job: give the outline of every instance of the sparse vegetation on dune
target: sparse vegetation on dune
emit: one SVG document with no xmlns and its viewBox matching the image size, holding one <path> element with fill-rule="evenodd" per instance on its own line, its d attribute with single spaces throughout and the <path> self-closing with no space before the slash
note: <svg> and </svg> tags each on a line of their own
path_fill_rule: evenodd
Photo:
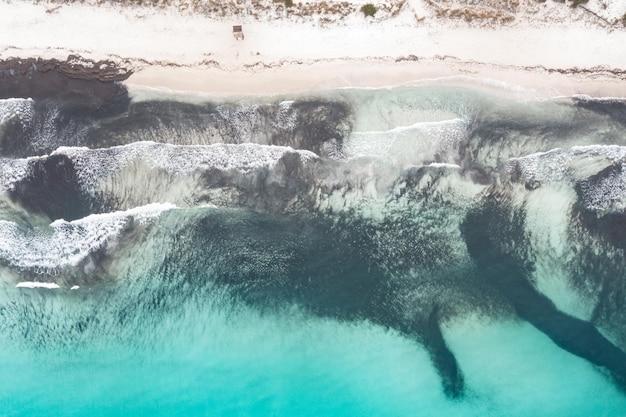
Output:
<svg viewBox="0 0 626 417">
<path fill-rule="evenodd" d="M 406 0 L 381 0 L 374 3 L 366 3 L 362 0 L 170 0 L 34 0 L 39 3 L 47 3 L 53 5 L 47 13 L 54 13 L 64 4 L 79 4 L 108 5 L 127 7 L 169 9 L 198 14 L 217 19 L 222 19 L 231 17 L 255 19 L 261 21 L 288 19 L 303 22 L 310 21 L 326 25 L 341 21 L 351 16 L 362 14 L 368 17 L 376 16 L 376 22 L 395 17 L 405 8 Z M 603 26 L 622 27 L 626 24 L 626 14 L 622 16 L 623 11 L 610 15 L 605 12 L 611 5 L 608 0 L 422 0 L 430 11 L 425 15 L 415 15 L 417 22 L 421 23 L 426 19 L 433 19 L 465 22 L 474 26 L 493 26 L 509 24 L 520 21 L 532 24 L 535 18 L 540 24 L 568 21 L 566 19 L 583 20 Z"/>
<path fill-rule="evenodd" d="M 468 22 L 479 21 L 487 21 L 493 23 L 505 23 L 513 21 L 515 19 L 512 14 L 504 13 L 499 11 L 483 10 L 474 10 L 466 8 L 458 8 L 454 9 L 438 9 L 436 12 L 438 17 L 443 17 L 455 19 L 463 19 Z"/>
<path fill-rule="evenodd" d="M 183 11 L 189 11 L 217 18 L 232 16 L 247 16 L 264 20 L 268 18 L 283 17 L 285 12 L 289 16 L 305 18 L 316 16 L 329 18 L 333 16 L 341 19 L 359 12 L 362 2 L 323 0 L 325 1 L 262 0 L 129 0 L 37 0 L 41 3 L 61 4 L 88 3 L 98 5 L 112 5 L 136 7 L 155 7 L 164 8 L 171 7 Z M 371 5 L 375 11 L 382 10 L 389 16 L 396 16 L 404 5 L 406 0 L 388 0 L 375 6 Z"/>
<path fill-rule="evenodd" d="M 428 0 L 425 1 L 434 9 L 436 17 L 441 18 L 463 20 L 469 23 L 488 24 L 502 24 L 512 22 L 515 18 L 515 13 L 519 4 L 518 0 L 504 1 L 492 1 L 488 0 L 483 2 L 477 3 L 473 1 Z"/>
<path fill-rule="evenodd" d="M 377 11 L 377 9 L 373 4 L 369 3 L 368 3 L 364 5 L 363 5 L 360 10 L 365 16 L 369 16 L 371 17 L 375 15 Z"/>
<path fill-rule="evenodd" d="M 618 25 L 622 21 L 621 14 L 615 15 L 612 9 L 613 15 L 607 14 L 607 9 L 611 9 L 609 0 L 460 0 L 424 0 L 430 7 L 438 19 L 462 20 L 475 25 L 483 25 L 506 24 L 519 20 L 532 24 L 535 18 L 539 24 L 545 24 L 549 22 L 562 22 L 582 20 L 605 27 Z"/>
</svg>

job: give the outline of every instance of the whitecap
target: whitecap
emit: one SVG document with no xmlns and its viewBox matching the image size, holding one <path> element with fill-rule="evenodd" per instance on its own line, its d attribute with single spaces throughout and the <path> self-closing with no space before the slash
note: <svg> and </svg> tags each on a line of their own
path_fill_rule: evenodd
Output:
<svg viewBox="0 0 626 417">
<path fill-rule="evenodd" d="M 32 99 L 12 98 L 0 99 L 0 125 L 14 118 L 18 118 L 23 127 L 32 119 L 34 109 L 34 102 Z"/>
<path fill-rule="evenodd" d="M 15 286 L 18 288 L 28 288 L 32 289 L 36 288 L 55 289 L 61 288 L 58 284 L 54 283 L 38 282 L 28 282 L 24 281 L 26 282 L 20 282 Z"/>
<path fill-rule="evenodd" d="M 163 171 L 174 176 L 185 176 L 189 175 L 199 168 L 209 168 L 223 170 L 236 170 L 242 173 L 247 173 L 257 168 L 265 166 L 272 167 L 285 153 L 296 152 L 306 159 L 317 158 L 315 154 L 309 151 L 294 151 L 291 147 L 272 146 L 253 144 L 224 144 L 183 146 L 150 142 L 137 142 L 133 144 L 101 149 L 92 149 L 80 147 L 62 147 L 53 153 L 66 155 L 73 161 L 81 187 L 88 193 L 94 193 L 101 180 L 121 170 L 132 163 L 140 160 L 150 168 Z"/>
<path fill-rule="evenodd" d="M 367 156 L 394 160 L 400 162 L 417 164 L 430 161 L 443 156 L 449 159 L 443 162 L 453 164 L 458 161 L 457 155 L 460 143 L 466 139 L 467 133 L 467 123 L 462 119 L 457 118 L 448 120 L 432 122 L 420 122 L 406 126 L 399 126 L 386 131 L 369 131 L 353 132 L 344 144 L 343 151 L 348 158 L 353 158 Z"/>
<path fill-rule="evenodd" d="M 521 157 L 509 159 L 505 164 L 505 168 L 510 172 L 518 171 L 525 180 L 542 182 L 571 181 L 578 181 L 586 178 L 625 158 L 626 158 L 626 147 L 615 145 L 590 145 L 588 146 L 575 146 L 567 150 L 556 148 L 548 151 L 535 153 Z"/>
<path fill-rule="evenodd" d="M 57 220 L 45 228 L 22 228 L 15 222 L 0 220 L 0 258 L 13 267 L 32 270 L 37 273 L 56 274 L 61 268 L 75 266 L 94 252 L 108 244 L 119 235 L 128 225 L 130 221 L 144 225 L 149 223 L 165 211 L 176 207 L 170 204 L 152 204 L 124 211 L 102 214 L 95 214 L 73 221 Z"/>
</svg>

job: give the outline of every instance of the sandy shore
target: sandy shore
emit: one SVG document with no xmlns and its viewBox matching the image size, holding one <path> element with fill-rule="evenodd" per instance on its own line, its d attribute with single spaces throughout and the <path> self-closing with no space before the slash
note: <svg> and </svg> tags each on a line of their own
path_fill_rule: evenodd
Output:
<svg viewBox="0 0 626 417">
<path fill-rule="evenodd" d="M 347 17 L 303 20 L 280 18 L 237 17 L 216 19 L 173 9 L 127 8 L 75 4 L 52 7 L 48 4 L 13 3 L 0 2 L 0 59 L 36 57 L 64 59 L 72 53 L 93 60 L 112 60 L 135 70 L 127 85 L 225 95 L 276 94 L 343 87 L 380 87 L 432 82 L 467 84 L 525 95 L 545 97 L 578 94 L 598 96 L 626 97 L 626 27 L 600 24 L 592 14 L 572 11 L 555 2 L 527 3 L 536 9 L 530 18 L 520 12 L 515 24 L 499 26 L 489 25 L 477 27 L 473 24 L 437 19 L 422 0 L 408 0 L 397 15 L 370 19 L 357 12 Z M 231 27 L 233 23 L 243 24 L 246 40 L 237 42 L 232 35 Z M 615 13 L 626 12 L 626 0 L 615 0 Z M 599 0 L 590 0 L 588 7 L 600 6 Z"/>
<path fill-rule="evenodd" d="M 126 84 L 133 88 L 153 88 L 165 91 L 171 90 L 216 95 L 265 95 L 324 90 L 339 88 L 378 88 L 430 84 L 462 85 L 490 91 L 497 94 L 514 95 L 519 98 L 544 98 L 582 94 L 597 97 L 626 97 L 626 74 L 612 74 L 598 70 L 570 69 L 570 72 L 561 73 L 553 69 L 504 66 L 480 63 L 460 62 L 450 58 L 445 60 L 427 60 L 400 62 L 391 62 L 384 60 L 345 60 L 296 64 L 290 63 L 272 68 L 241 70 L 224 70 L 208 67 L 171 67 L 154 65 L 144 67 L 131 76 Z"/>
</svg>

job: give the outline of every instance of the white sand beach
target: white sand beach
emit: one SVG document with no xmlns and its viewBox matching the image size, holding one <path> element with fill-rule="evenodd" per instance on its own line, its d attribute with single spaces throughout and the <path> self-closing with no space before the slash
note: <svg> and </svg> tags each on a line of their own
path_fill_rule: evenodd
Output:
<svg viewBox="0 0 626 417">
<path fill-rule="evenodd" d="M 378 87 L 428 82 L 467 83 L 542 96 L 585 94 L 596 96 L 626 96 L 626 26 L 622 18 L 626 12 L 626 0 L 594 0 L 573 9 L 568 2 L 525 0 L 501 2 L 482 2 L 481 6 L 471 5 L 469 1 L 389 0 L 375 4 L 380 8 L 374 17 L 367 17 L 358 10 L 365 0 L 339 2 L 311 0 L 288 7 L 270 0 L 241 0 L 229 3 L 221 9 L 209 7 L 216 2 L 206 1 L 203 10 L 183 0 L 156 6 L 123 5 L 109 1 L 77 3 L 4 1 L 0 3 L 0 59 L 37 57 L 65 59 L 70 53 L 93 59 L 110 59 L 132 68 L 136 73 L 126 82 L 130 85 L 218 94 L 267 94 L 342 87 Z M 236 23 L 243 26 L 245 41 L 234 40 L 232 28 Z M 461 10 L 468 17 L 454 18 L 455 10 Z"/>
</svg>

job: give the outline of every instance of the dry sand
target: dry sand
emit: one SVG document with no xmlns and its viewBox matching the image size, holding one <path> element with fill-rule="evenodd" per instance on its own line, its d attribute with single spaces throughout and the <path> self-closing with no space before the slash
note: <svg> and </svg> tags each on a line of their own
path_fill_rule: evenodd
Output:
<svg viewBox="0 0 626 417">
<path fill-rule="evenodd" d="M 267 94 L 342 87 L 379 87 L 429 82 L 464 83 L 526 95 L 553 96 L 579 94 L 626 97 L 626 28 L 616 24 L 606 25 L 589 13 L 569 10 L 567 6 L 550 0 L 544 4 L 528 3 L 528 11 L 519 11 L 513 24 L 488 24 L 436 18 L 432 8 L 424 0 L 410 0 L 397 15 L 366 18 L 358 12 L 348 16 L 313 17 L 309 19 L 244 17 L 218 18 L 181 11 L 175 8 L 118 7 L 73 4 L 61 6 L 23 2 L 0 2 L 0 58 L 25 57 L 63 58 L 72 53 L 93 59 L 111 59 L 132 67 L 137 71 L 128 81 L 129 85 L 219 94 Z M 618 16 L 626 9 L 626 0 L 616 0 L 603 10 L 601 0 L 590 0 L 588 7 Z M 244 24 L 245 41 L 236 41 L 231 33 L 231 24 Z M 358 5 L 366 1 L 351 0 Z"/>
</svg>

